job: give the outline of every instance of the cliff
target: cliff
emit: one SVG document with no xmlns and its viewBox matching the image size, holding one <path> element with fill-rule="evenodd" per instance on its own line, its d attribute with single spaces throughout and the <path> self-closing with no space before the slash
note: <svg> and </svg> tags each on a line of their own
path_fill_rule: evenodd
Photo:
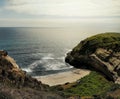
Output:
<svg viewBox="0 0 120 99">
<path fill-rule="evenodd" d="M 105 75 L 111 80 L 112 80 L 117 83 L 120 83 L 120 51 L 120 33 L 102 33 L 88 38 L 80 42 L 72 51 L 68 53 L 66 58 L 65 61 L 70 64 L 78 68 L 94 68 L 96 70 L 101 72 Z"/>
<path fill-rule="evenodd" d="M 37 79 L 30 77 L 32 76 L 27 75 L 26 72 L 19 68 L 19 67 L 16 63 L 14 59 L 10 57 L 6 51 L 0 51 L 0 90 L 1 88 L 0 93 L 0 99 L 54 99 L 52 98 L 57 99 L 63 99 L 60 96 L 54 93 L 51 93 L 49 90 L 49 86 L 41 83 L 42 82 L 35 80 Z"/>
</svg>

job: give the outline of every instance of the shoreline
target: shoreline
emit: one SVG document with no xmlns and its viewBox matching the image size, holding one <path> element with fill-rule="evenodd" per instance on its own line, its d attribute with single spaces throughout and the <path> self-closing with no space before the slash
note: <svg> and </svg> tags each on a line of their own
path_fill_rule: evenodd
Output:
<svg viewBox="0 0 120 99">
<path fill-rule="evenodd" d="M 50 86 L 52 86 L 64 84 L 69 82 L 70 83 L 74 82 L 82 78 L 90 73 L 90 70 L 84 69 L 76 69 L 74 70 L 73 70 L 65 72 L 54 74 L 49 75 L 45 76 L 37 76 L 33 77 L 35 78 L 39 81 L 40 81 L 44 84 L 46 84 Z"/>
</svg>

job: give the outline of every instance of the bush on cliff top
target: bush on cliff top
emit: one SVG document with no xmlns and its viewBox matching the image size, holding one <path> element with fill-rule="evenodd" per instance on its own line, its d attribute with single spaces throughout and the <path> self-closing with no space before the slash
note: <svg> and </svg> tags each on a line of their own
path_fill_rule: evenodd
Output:
<svg viewBox="0 0 120 99">
<path fill-rule="evenodd" d="M 85 54 L 92 53 L 98 48 L 113 49 L 117 51 L 119 51 L 120 49 L 120 33 L 101 33 L 103 34 L 99 34 L 88 38 L 82 41 L 74 48 L 72 52 L 76 52 L 75 53 L 77 52 L 81 54 Z"/>
</svg>

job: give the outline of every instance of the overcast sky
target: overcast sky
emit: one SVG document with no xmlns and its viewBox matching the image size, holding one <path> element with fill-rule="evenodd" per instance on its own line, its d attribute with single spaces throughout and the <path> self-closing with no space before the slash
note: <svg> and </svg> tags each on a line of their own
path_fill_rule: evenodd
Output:
<svg viewBox="0 0 120 99">
<path fill-rule="evenodd" d="M 57 23 L 58 23 L 63 26 L 64 21 L 65 22 L 69 23 L 70 22 L 84 22 L 82 23 L 91 22 L 99 22 L 104 23 L 104 21 L 111 22 L 111 23 L 113 22 L 117 24 L 120 23 L 120 0 L 0 0 L 0 26 L 40 26 L 51 26 L 51 22 L 53 26 L 54 25 Z"/>
</svg>

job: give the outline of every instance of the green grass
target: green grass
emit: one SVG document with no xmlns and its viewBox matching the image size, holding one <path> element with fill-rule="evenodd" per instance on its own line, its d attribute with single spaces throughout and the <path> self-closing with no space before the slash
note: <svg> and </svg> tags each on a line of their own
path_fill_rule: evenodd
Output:
<svg viewBox="0 0 120 99">
<path fill-rule="evenodd" d="M 100 34 L 87 38 L 79 43 L 73 50 L 73 52 L 76 52 L 74 53 L 79 52 L 81 54 L 83 54 L 88 53 L 86 54 L 93 52 L 98 48 L 112 49 L 116 49 L 116 51 L 120 50 L 119 46 L 120 48 L 120 33 L 103 33 L 101 34 Z"/>
<path fill-rule="evenodd" d="M 91 72 L 90 75 L 87 76 L 81 79 L 80 80 L 79 84 L 75 84 L 77 85 L 70 88 L 63 90 L 65 96 L 88 96 L 99 95 L 103 94 L 110 89 L 113 84 L 114 83 L 110 82 L 103 77 L 103 76 L 96 72 Z"/>
</svg>

